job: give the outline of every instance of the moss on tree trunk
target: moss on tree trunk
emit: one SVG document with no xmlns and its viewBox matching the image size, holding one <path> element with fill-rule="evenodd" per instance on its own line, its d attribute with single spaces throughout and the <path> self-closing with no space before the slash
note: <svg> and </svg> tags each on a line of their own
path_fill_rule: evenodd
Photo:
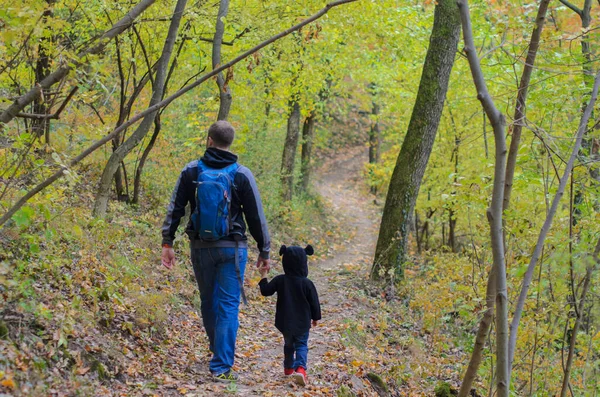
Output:
<svg viewBox="0 0 600 397">
<path fill-rule="evenodd" d="M 371 277 L 376 280 L 402 279 L 409 229 L 410 218 L 413 211 L 421 183 L 433 145 L 442 113 L 450 76 L 454 61 L 460 34 L 460 22 L 457 4 L 452 0 L 441 0 L 436 4 L 432 32 L 417 96 L 408 129 L 391 179 L 381 224 Z"/>
</svg>

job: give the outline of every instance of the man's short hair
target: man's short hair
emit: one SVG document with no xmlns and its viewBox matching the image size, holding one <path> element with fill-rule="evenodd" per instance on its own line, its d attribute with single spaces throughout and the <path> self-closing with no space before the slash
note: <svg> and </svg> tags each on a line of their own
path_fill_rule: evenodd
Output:
<svg viewBox="0 0 600 397">
<path fill-rule="evenodd" d="M 212 139 L 214 143 L 217 147 L 228 148 L 230 147 L 234 139 L 235 131 L 233 127 L 229 122 L 222 120 L 216 122 L 210 126 L 208 132 L 208 136 Z"/>
</svg>

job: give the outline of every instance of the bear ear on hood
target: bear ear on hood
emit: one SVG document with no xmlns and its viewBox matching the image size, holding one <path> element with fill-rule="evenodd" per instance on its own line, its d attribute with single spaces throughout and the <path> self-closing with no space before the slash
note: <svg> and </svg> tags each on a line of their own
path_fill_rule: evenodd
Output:
<svg viewBox="0 0 600 397">
<path fill-rule="evenodd" d="M 309 256 L 314 254 L 314 249 L 311 245 L 307 245 L 305 249 L 306 254 L 309 255 Z"/>
<path fill-rule="evenodd" d="M 279 255 L 281 256 L 284 255 L 285 251 L 286 253 L 287 247 L 284 245 L 282 245 L 279 251 Z"/>
</svg>

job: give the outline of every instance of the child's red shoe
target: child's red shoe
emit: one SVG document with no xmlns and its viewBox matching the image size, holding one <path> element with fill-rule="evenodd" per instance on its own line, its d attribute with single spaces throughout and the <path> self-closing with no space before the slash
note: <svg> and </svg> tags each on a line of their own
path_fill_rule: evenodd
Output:
<svg viewBox="0 0 600 397">
<path fill-rule="evenodd" d="M 284 368 L 284 375 L 287 376 L 293 375 L 294 371 L 294 369 L 290 368 Z"/>
<path fill-rule="evenodd" d="M 301 386 L 305 386 L 307 381 L 307 377 L 305 369 L 302 367 L 297 367 L 292 377 L 295 382 L 296 383 Z"/>
</svg>

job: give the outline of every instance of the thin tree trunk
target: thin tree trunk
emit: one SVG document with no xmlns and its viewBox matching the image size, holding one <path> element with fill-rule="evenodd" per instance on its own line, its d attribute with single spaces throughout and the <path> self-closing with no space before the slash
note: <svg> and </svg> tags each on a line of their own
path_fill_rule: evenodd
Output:
<svg viewBox="0 0 600 397">
<path fill-rule="evenodd" d="M 140 159 L 138 166 L 135 171 L 134 184 L 134 190 L 132 202 L 134 204 L 138 204 L 141 191 L 141 178 L 143 171 L 144 166 L 147 159 L 149 155 L 153 148 L 161 129 L 160 113 L 158 113 L 154 121 L 154 130 L 153 134 Z"/>
<path fill-rule="evenodd" d="M 454 207 L 455 203 L 454 202 L 450 204 L 448 220 L 449 218 L 449 235 L 448 242 L 452 252 L 457 253 L 456 229 L 456 225 L 457 221 L 456 217 L 456 213 L 453 207 Z M 455 130 L 455 146 L 453 154 L 454 158 L 454 181 L 455 185 L 458 184 L 458 173 L 459 155 L 459 151 L 461 140 L 456 129 Z M 455 196 L 456 191 L 452 191 L 452 196 Z"/>
<path fill-rule="evenodd" d="M 402 145 L 390 183 L 381 223 L 374 261 L 371 272 L 371 279 L 389 281 L 393 278 L 401 279 L 406 258 L 406 249 L 410 223 L 410 216 L 413 212 L 419 190 L 436 135 L 442 113 L 451 71 L 453 66 L 460 33 L 460 23 L 455 2 L 451 0 L 441 0 L 436 3 L 433 26 L 418 92 L 407 133 Z"/>
<path fill-rule="evenodd" d="M 101 147 L 132 125 L 149 114 L 153 113 L 162 108 L 165 108 L 175 100 L 224 70 L 238 63 L 259 50 L 317 20 L 328 13 L 331 9 L 346 4 L 355 2 L 358 0 L 338 0 L 330 3 L 308 18 L 273 36 L 239 55 L 234 59 L 214 70 L 205 74 L 192 83 L 185 85 L 176 92 L 158 103 L 133 116 L 126 122 L 107 135 L 95 142 L 70 161 L 68 166 L 73 167 Z M 59 170 L 30 190 L 12 205 L 0 218 L 0 227 L 6 224 L 7 221 L 33 197 L 62 177 L 69 168 L 62 166 Z"/>
<path fill-rule="evenodd" d="M 516 160 L 523 121 L 528 88 L 538 48 L 542 30 L 544 25 L 549 0 L 541 0 L 536 19 L 536 25 L 533 30 L 529 45 L 528 53 L 520 82 L 515 110 L 515 124 L 513 131 L 510 148 L 508 155 L 507 162 L 504 187 L 503 210 L 507 209 L 509 206 Z M 485 338 L 482 343 L 477 343 L 481 335 L 488 335 L 492 322 L 494 301 L 488 301 L 488 307 L 480 323 L 473 352 L 459 392 L 459 397 L 466 397 L 470 391 L 480 365 L 485 345 Z M 496 294 L 496 283 L 491 281 L 495 274 L 492 270 L 490 272 L 487 285 L 486 297 L 493 296 Z M 483 123 L 484 135 L 486 126 L 486 115 L 484 110 Z M 487 158 L 487 139 L 485 145 Z"/>
<path fill-rule="evenodd" d="M 514 357 L 519 324 L 525 302 L 535 267 L 540 256 L 545 240 L 547 234 L 552 224 L 554 216 L 557 211 L 559 203 L 562 197 L 575 161 L 579 152 L 584 134 L 587 130 L 587 126 L 597 98 L 600 81 L 600 71 L 595 79 L 591 97 L 581 118 L 578 130 L 576 136 L 576 140 L 571 155 L 561 178 L 559 186 L 553 198 L 551 207 L 547 215 L 544 223 L 540 231 L 536 245 L 526 272 L 523 281 L 511 325 L 510 341 L 509 348 L 509 364 L 512 365 L 512 361 Z"/>
<path fill-rule="evenodd" d="M 213 41 L 212 54 L 212 65 L 213 69 L 217 68 L 221 63 L 221 55 L 222 43 L 225 29 L 223 19 L 227 16 L 230 0 L 220 0 L 215 33 Z M 219 105 L 219 110 L 217 120 L 227 120 L 232 102 L 232 97 L 231 88 L 226 83 L 223 73 L 219 73 L 216 80 L 219 91 L 219 96 L 220 100 Z"/>
<path fill-rule="evenodd" d="M 589 33 L 592 18 L 591 14 L 592 0 L 585 0 L 583 7 L 580 9 L 566 0 L 561 0 L 561 2 L 571 9 L 580 17 L 582 29 L 581 42 L 582 51 L 585 61 L 582 66 L 583 72 L 583 78 L 585 86 L 591 91 L 593 88 L 593 75 L 594 77 L 592 52 Z M 589 156 L 597 161 L 597 156 L 593 152 L 593 138 L 588 138 L 586 132 L 582 144 L 580 156 Z M 576 224 L 581 214 L 580 206 L 584 201 L 584 190 L 578 188 L 575 194 L 574 205 L 575 203 L 575 216 L 573 219 L 573 224 Z M 600 183 L 600 172 L 590 163 L 589 170 L 590 177 Z M 585 109 L 588 98 L 583 101 L 582 109 Z M 594 119 L 592 112 L 591 119 Z"/>
<path fill-rule="evenodd" d="M 503 236 L 503 213 L 502 208 L 505 180 L 506 158 L 505 119 L 501 112 L 497 109 L 487 88 L 474 42 L 469 9 L 468 0 L 458 0 L 458 5 L 460 12 L 465 45 L 464 50 L 468 59 L 471 72 L 477 91 L 477 96 L 486 112 L 493 128 L 495 145 L 495 161 L 493 190 L 491 203 L 487 213 L 490 226 L 490 234 L 496 285 L 495 297 L 496 309 L 496 365 L 497 393 L 498 397 L 508 397 L 509 391 L 508 334 L 508 310 L 506 272 Z"/>
<path fill-rule="evenodd" d="M 315 111 L 313 110 L 309 116 L 305 120 L 302 131 L 302 141 L 301 164 L 301 169 L 302 181 L 301 185 L 302 191 L 306 192 L 308 189 L 311 171 L 312 150 L 315 125 Z"/>
<path fill-rule="evenodd" d="M 120 164 L 128 153 L 145 137 L 154 121 L 158 109 L 144 117 L 141 123 L 131 136 L 113 152 L 107 163 L 102 176 L 95 203 L 93 212 L 94 216 L 104 216 L 107 209 L 113 177 Z M 150 106 L 154 106 L 162 100 L 167 73 L 169 64 L 177 36 L 180 24 L 187 1 L 188 0 L 178 0 L 176 5 L 160 59 L 159 58 L 156 75 L 153 86 L 153 94 L 150 102 Z"/>
<path fill-rule="evenodd" d="M 511 141 L 507 159 L 506 177 L 504 190 L 503 209 L 509 209 L 517 157 L 521 136 L 522 128 L 525 123 L 525 113 L 528 90 L 539 45 L 541 34 L 543 29 L 550 0 L 541 0 L 536 17 L 536 24 L 533 30 L 530 41 L 527 55 L 518 90 L 514 114 L 514 122 Z"/>
<path fill-rule="evenodd" d="M 583 288 L 579 301 L 578 310 L 576 310 L 576 320 L 572 330 L 567 363 L 566 363 L 561 391 L 561 397 L 565 397 L 569 388 L 569 381 L 572 368 L 574 353 L 576 342 L 577 334 L 579 330 L 583 316 L 587 295 L 591 281 L 594 264 L 590 264 L 587 266 Z M 599 238 L 593 256 L 595 262 L 600 263 L 598 259 L 598 255 L 600 252 L 600 240 Z M 577 305 L 575 302 L 575 308 L 577 309 Z"/>
<path fill-rule="evenodd" d="M 369 134 L 369 163 L 374 164 L 379 162 L 380 158 L 380 130 L 378 116 L 380 112 L 380 108 L 377 103 L 373 102 L 372 107 L 372 114 L 375 119 L 371 124 Z"/>
<path fill-rule="evenodd" d="M 38 45 L 38 57 L 35 69 L 35 81 L 37 85 L 47 76 L 50 70 L 50 61 L 47 46 L 52 40 L 51 38 L 43 37 Z M 46 144 L 50 144 L 49 128 L 50 124 L 50 118 L 42 118 L 40 119 L 33 119 L 31 126 L 32 131 L 39 136 L 45 135 Z M 46 101 L 48 90 L 42 90 L 42 95 L 34 101 L 33 113 L 43 115 L 47 114 L 48 108 Z M 47 8 L 43 13 L 42 20 L 42 24 L 46 26 L 48 18 L 53 15 L 53 7 L 56 0 L 46 0 Z"/>
<path fill-rule="evenodd" d="M 290 104 L 290 114 L 288 118 L 287 131 L 282 159 L 281 173 L 282 189 L 282 198 L 286 201 L 291 201 L 293 194 L 293 182 L 295 159 L 299 137 L 300 109 L 298 102 L 294 99 Z"/>
<path fill-rule="evenodd" d="M 152 136 L 142 155 L 136 168 L 135 167 L 134 185 L 134 189 L 132 203 L 138 205 L 141 192 L 141 179 L 146 161 L 155 144 L 162 127 L 161 120 L 160 118 L 164 109 L 163 107 L 156 115 L 154 122 L 154 131 Z M 179 57 L 185 44 L 186 38 L 184 37 L 180 43 L 166 78 L 163 90 L 163 99 L 167 91 L 169 83 L 177 65 Z M 183 29 L 183 36 L 191 28 L 191 24 L 188 20 Z"/>
<path fill-rule="evenodd" d="M 63 64 L 37 84 L 26 93 L 18 98 L 6 109 L 0 115 L 0 134 L 3 134 L 4 129 L 3 124 L 6 124 L 14 118 L 28 105 L 37 99 L 42 91 L 49 88 L 66 77 L 72 69 L 84 64 L 88 55 L 98 54 L 102 51 L 108 42 L 131 26 L 137 17 L 155 2 L 155 0 L 143 0 L 134 7 L 119 21 L 103 34 L 100 38 L 98 44 L 81 52 L 68 64 Z"/>
<path fill-rule="evenodd" d="M 494 308 L 496 286 L 495 273 L 493 265 L 488 276 L 486 295 L 486 309 L 480 322 L 476 336 L 473 351 L 457 397 L 465 397 L 469 396 L 474 381 L 477 375 L 483 356 L 486 340 L 492 323 Z"/>
<path fill-rule="evenodd" d="M 115 45 L 117 60 L 117 66 L 119 77 L 120 90 L 119 101 L 119 115 L 116 126 L 117 127 L 125 121 L 126 114 L 125 110 L 126 100 L 126 94 L 127 86 L 123 69 L 119 38 L 115 36 Z M 124 194 L 124 189 L 123 178 L 120 167 L 118 168 L 114 176 L 116 193 L 119 200 Z M 120 135 L 113 138 L 112 145 L 113 153 L 121 143 L 121 137 Z"/>
</svg>

